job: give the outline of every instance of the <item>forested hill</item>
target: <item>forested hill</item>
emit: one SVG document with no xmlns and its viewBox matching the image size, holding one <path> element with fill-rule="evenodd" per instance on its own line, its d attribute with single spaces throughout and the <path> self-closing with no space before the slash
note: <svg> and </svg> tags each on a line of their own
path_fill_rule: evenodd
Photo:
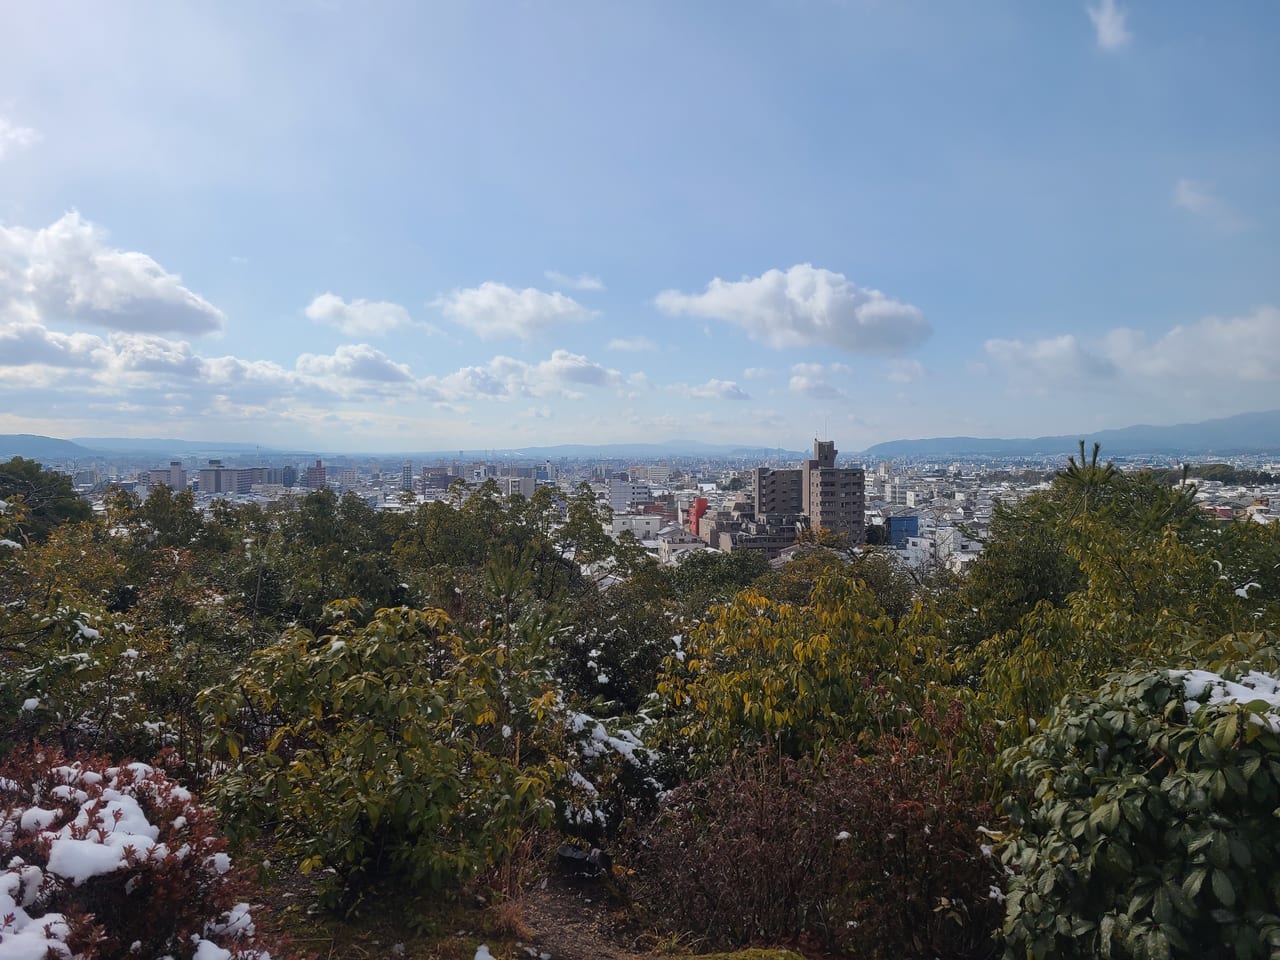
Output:
<svg viewBox="0 0 1280 960">
<path fill-rule="evenodd" d="M 863 452 L 866 457 L 876 459 L 957 455 L 1015 456 L 1068 455 L 1076 449 L 1081 438 L 1088 443 L 1099 442 L 1108 454 L 1114 456 L 1151 454 L 1194 455 L 1280 452 L 1280 409 L 1170 426 L 1141 425 L 1079 434 L 1010 439 L 969 437 L 965 436 L 889 441 L 871 446 Z"/>
<path fill-rule="evenodd" d="M 95 451 L 74 442 L 67 440 L 38 435 L 22 434 L 0 435 L 0 461 L 18 457 L 40 461 L 62 461 L 83 458 L 90 458 L 95 455 Z"/>
</svg>

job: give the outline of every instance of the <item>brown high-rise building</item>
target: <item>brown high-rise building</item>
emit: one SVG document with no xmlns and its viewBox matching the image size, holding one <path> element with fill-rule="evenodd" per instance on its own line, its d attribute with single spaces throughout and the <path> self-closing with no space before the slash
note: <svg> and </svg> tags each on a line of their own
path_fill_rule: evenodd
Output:
<svg viewBox="0 0 1280 960">
<path fill-rule="evenodd" d="M 760 467 L 753 470 L 753 499 L 754 513 L 757 518 L 768 516 L 793 516 L 803 512 L 803 482 L 802 471 L 798 469 L 772 469 Z"/>
<path fill-rule="evenodd" d="M 803 512 L 809 519 L 811 527 L 847 536 L 850 543 L 862 543 L 865 538 L 865 474 L 861 468 L 839 468 L 835 466 L 837 452 L 833 441 L 814 440 L 814 457 L 806 462 L 801 469 L 802 479 Z"/>
<path fill-rule="evenodd" d="M 317 459 L 314 466 L 308 466 L 306 469 L 306 486 L 312 490 L 318 490 L 326 487 L 326 469 L 321 460 Z"/>
<path fill-rule="evenodd" d="M 847 536 L 850 543 L 864 542 L 865 476 L 861 468 L 837 468 L 834 463 L 838 454 L 833 441 L 814 440 L 814 456 L 798 469 L 756 468 L 753 473 L 753 502 L 755 519 L 762 522 L 770 518 L 788 521 L 800 513 L 807 517 L 811 528 Z"/>
</svg>

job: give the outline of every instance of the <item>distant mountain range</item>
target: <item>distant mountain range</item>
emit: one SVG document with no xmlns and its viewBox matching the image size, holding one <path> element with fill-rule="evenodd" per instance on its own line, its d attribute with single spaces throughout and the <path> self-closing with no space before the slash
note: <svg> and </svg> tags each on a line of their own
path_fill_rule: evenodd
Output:
<svg viewBox="0 0 1280 960">
<path fill-rule="evenodd" d="M 98 455 L 95 451 L 68 440 L 28 434 L 0 435 L 0 460 L 6 460 L 17 457 L 42 461 L 61 461 L 79 459 L 90 459 Z"/>
<path fill-rule="evenodd" d="M 888 459 L 908 457 L 1065 455 L 1076 450 L 1081 439 L 1088 445 L 1099 441 L 1103 456 L 1159 454 L 1178 455 L 1237 455 L 1255 453 L 1280 452 L 1280 409 L 1162 427 L 1143 425 L 1076 434 L 1016 439 L 957 437 L 891 441 L 870 446 L 862 454 L 869 459 Z"/>
<path fill-rule="evenodd" d="M 240 453 L 250 453 L 260 450 L 274 453 L 274 448 L 261 447 L 251 443 L 139 438 L 74 438 L 73 442 L 87 448 L 98 451 L 130 453 L 175 453 L 196 454 L 211 450 L 216 451 Z"/>
<path fill-rule="evenodd" d="M 671 440 L 663 443 L 568 444 L 482 451 L 461 451 L 467 456 L 492 456 L 496 458 L 551 459 L 567 458 L 574 459 L 657 459 L 674 456 L 694 457 L 711 456 L 726 458 L 763 458 L 780 456 L 785 459 L 797 459 L 810 455 L 799 451 L 774 448 L 714 444 L 685 440 Z"/>
<path fill-rule="evenodd" d="M 289 451 L 247 443 L 144 438 L 79 438 L 68 440 L 28 434 L 0 435 L 0 461 L 16 456 L 45 461 L 89 460 L 110 457 L 150 458 L 158 464 L 170 458 L 240 456 L 257 453 L 273 459 L 332 455 L 322 451 Z M 423 460 L 481 459 L 486 460 L 541 460 L 567 458 L 590 459 L 659 459 L 663 457 L 682 456 L 765 459 L 776 455 L 789 460 L 808 456 L 803 452 L 769 448 L 714 444 L 685 440 L 673 440 L 663 443 L 572 444 L 515 448 L 496 448 L 431 451 L 408 451 L 373 454 L 342 454 L 346 456 L 389 460 L 408 458 Z"/>
<path fill-rule="evenodd" d="M 1079 440 L 1101 443 L 1104 456 L 1159 454 L 1175 455 L 1232 455 L 1280 452 L 1280 409 L 1170 426 L 1144 425 L 1075 434 L 1015 439 L 952 437 L 893 441 L 875 444 L 860 453 L 866 459 L 990 456 L 1016 457 L 1063 456 L 1075 451 Z M 171 457 L 232 457 L 255 453 L 277 460 L 282 457 L 325 456 L 325 452 L 286 451 L 247 443 L 140 438 L 77 438 L 73 441 L 37 435 L 0 435 L 0 461 L 16 456 L 51 462 L 126 456 L 153 459 L 158 465 Z M 666 457 L 708 457 L 763 460 L 774 456 L 791 462 L 809 456 L 808 451 L 672 440 L 661 443 L 574 444 L 529 447 L 370 454 L 374 459 L 483 459 L 490 460 L 623 459 L 651 460 Z"/>
<path fill-rule="evenodd" d="M 16 456 L 43 461 L 94 460 L 105 456 L 148 457 L 158 461 L 187 456 L 241 455 L 260 450 L 264 453 L 278 453 L 272 450 L 245 443 L 139 438 L 78 438 L 70 440 L 27 434 L 0 435 L 0 461 Z"/>
</svg>

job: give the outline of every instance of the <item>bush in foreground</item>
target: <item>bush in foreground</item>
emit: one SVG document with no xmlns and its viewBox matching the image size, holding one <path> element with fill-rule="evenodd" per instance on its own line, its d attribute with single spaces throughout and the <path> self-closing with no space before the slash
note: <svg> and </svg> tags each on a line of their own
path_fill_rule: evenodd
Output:
<svg viewBox="0 0 1280 960">
<path fill-rule="evenodd" d="M 549 823 L 553 812 L 548 793 L 564 762 L 549 752 L 558 719 L 556 690 L 533 653 L 534 640 L 501 623 L 492 623 L 487 634 L 456 631 L 443 611 L 384 607 L 363 623 L 369 611 L 356 601 L 341 601 L 327 608 L 336 622 L 320 637 L 301 627 L 290 629 L 281 641 L 258 652 L 231 681 L 207 692 L 204 699 L 227 752 L 239 761 L 214 784 L 234 836 L 270 832 L 281 848 L 299 859 L 304 873 L 324 867 L 320 900 L 327 907 L 352 911 L 378 887 L 385 891 L 455 888 L 501 863 L 515 850 L 528 827 Z"/>
<path fill-rule="evenodd" d="M 1016 793 L 1005 802 L 1014 830 L 1003 856 L 1017 874 L 1010 885 L 1004 930 L 1010 958 L 1161 957 L 1254 958 L 1280 954 L 1280 822 L 1274 814 L 1280 804 L 1280 676 L 1238 668 L 1220 675 L 1204 671 L 1156 670 L 1114 676 L 1095 696 L 1067 698 L 1044 728 L 1005 757 Z"/>
<path fill-rule="evenodd" d="M 647 837 L 640 870 L 642 892 L 655 907 L 687 928 L 706 930 L 711 939 L 720 943 L 775 942 L 801 937 L 816 939 L 828 948 L 863 957 L 984 957 L 993 951 L 991 936 L 999 920 L 998 866 L 983 849 L 980 829 L 992 812 L 975 798 L 975 785 L 952 773 L 943 755 L 923 750 L 916 739 L 885 737 L 868 757 L 848 749 L 822 762 L 781 758 L 767 750 L 723 767 L 708 777 L 675 791 Z"/>
<path fill-rule="evenodd" d="M 138 763 L 116 766 L 93 760 L 71 762 L 52 749 L 34 756 L 9 756 L 0 763 L 0 960 L 72 956 L 89 960 L 167 956 L 183 960 L 271 960 L 257 936 L 244 895 L 247 883 L 232 870 L 223 839 L 215 834 L 211 815 L 195 803 L 190 793 L 153 767 Z"/>
</svg>

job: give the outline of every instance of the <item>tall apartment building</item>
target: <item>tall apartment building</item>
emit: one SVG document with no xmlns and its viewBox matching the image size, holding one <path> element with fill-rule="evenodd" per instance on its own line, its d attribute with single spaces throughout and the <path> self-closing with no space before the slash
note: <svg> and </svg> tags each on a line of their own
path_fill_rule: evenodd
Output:
<svg viewBox="0 0 1280 960">
<path fill-rule="evenodd" d="M 305 483 L 306 487 L 312 490 L 318 490 L 326 487 L 326 470 L 321 460 L 317 459 L 314 466 L 307 466 L 305 476 Z"/>
<path fill-rule="evenodd" d="M 837 468 L 834 463 L 838 454 L 833 441 L 814 440 L 814 457 L 797 469 L 756 468 L 752 475 L 752 499 L 756 522 L 789 526 L 795 517 L 802 514 L 807 517 L 810 527 L 848 536 L 851 543 L 863 543 L 865 536 L 865 474 L 861 468 Z"/>
<path fill-rule="evenodd" d="M 835 466 L 837 452 L 833 441 L 814 440 L 814 457 L 801 467 L 802 479 L 803 513 L 809 518 L 810 527 L 848 536 L 850 543 L 862 543 L 865 539 L 865 474 L 861 468 L 839 468 Z"/>
<path fill-rule="evenodd" d="M 531 498 L 536 488 L 536 481 L 534 477 L 509 475 L 498 478 L 499 486 L 502 493 L 508 496 L 520 495 L 527 499 Z"/>
<path fill-rule="evenodd" d="M 164 485 L 175 491 L 181 491 L 185 489 L 187 484 L 187 474 L 180 461 L 171 461 L 168 468 L 153 469 L 149 471 L 149 486 Z"/>
<path fill-rule="evenodd" d="M 608 490 L 610 506 L 614 513 L 621 513 L 636 505 L 653 502 L 652 493 L 647 483 L 639 483 L 624 479 L 609 479 L 608 484 Z"/>
<path fill-rule="evenodd" d="M 413 465 L 411 461 L 407 460 L 403 462 L 401 470 L 400 489 L 403 491 L 413 491 L 414 487 Z"/>
<path fill-rule="evenodd" d="M 248 493 L 255 479 L 255 468 L 246 469 L 230 468 L 223 465 L 222 460 L 208 460 L 208 465 L 199 471 L 199 488 L 202 493 Z M 257 468 L 264 473 L 266 468 Z"/>
<path fill-rule="evenodd" d="M 802 471 L 798 469 L 773 469 L 761 467 L 753 470 L 752 485 L 754 512 L 756 517 L 783 515 L 792 516 L 803 512 Z"/>
</svg>

